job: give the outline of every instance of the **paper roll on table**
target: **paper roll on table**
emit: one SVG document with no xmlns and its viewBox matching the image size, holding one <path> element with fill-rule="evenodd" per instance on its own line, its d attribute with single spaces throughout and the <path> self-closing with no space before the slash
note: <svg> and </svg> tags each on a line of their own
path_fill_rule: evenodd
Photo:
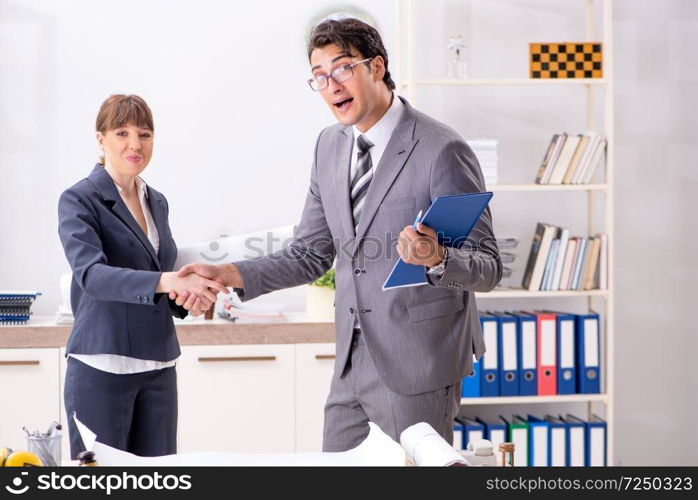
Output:
<svg viewBox="0 0 698 500">
<path fill-rule="evenodd" d="M 435 429 L 425 422 L 420 422 L 404 430 L 400 437 L 400 442 L 408 457 L 418 466 L 466 466 L 471 464 L 445 440 L 437 433 Z"/>
</svg>

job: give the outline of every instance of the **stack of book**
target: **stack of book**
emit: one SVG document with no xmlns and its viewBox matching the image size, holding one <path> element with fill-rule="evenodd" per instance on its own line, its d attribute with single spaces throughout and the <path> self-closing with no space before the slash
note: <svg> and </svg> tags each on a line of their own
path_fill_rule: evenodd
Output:
<svg viewBox="0 0 698 500">
<path fill-rule="evenodd" d="M 40 293 L 33 291 L 0 291 L 0 324 L 24 324 L 29 320 L 31 313 L 30 309 L 35 299 Z"/>
<path fill-rule="evenodd" d="M 571 134 L 563 133 L 554 135 L 551 140 L 539 169 L 535 182 L 539 184 L 589 184 L 592 180 L 606 146 L 606 138 L 595 132 L 588 132 L 584 134 Z"/>
<path fill-rule="evenodd" d="M 475 139 L 466 141 L 475 154 L 477 158 L 485 180 L 486 185 L 497 184 L 498 178 L 497 161 L 498 163 L 497 147 L 498 141 L 493 139 Z"/>
<path fill-rule="evenodd" d="M 522 288 L 532 291 L 580 290 L 607 289 L 608 239 L 606 233 L 588 237 L 570 236 L 569 229 L 538 222 L 523 278 Z"/>
</svg>

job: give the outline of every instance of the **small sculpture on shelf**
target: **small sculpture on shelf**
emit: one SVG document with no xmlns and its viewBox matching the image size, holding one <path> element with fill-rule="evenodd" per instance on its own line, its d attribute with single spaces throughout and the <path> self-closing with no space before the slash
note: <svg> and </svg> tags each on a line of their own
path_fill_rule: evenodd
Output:
<svg viewBox="0 0 698 500">
<path fill-rule="evenodd" d="M 462 39 L 462 34 L 455 37 L 449 38 L 449 43 L 447 48 L 453 52 L 453 58 L 449 61 L 448 76 L 451 78 L 467 78 L 467 63 L 465 55 L 465 49 L 467 46 Z"/>
</svg>

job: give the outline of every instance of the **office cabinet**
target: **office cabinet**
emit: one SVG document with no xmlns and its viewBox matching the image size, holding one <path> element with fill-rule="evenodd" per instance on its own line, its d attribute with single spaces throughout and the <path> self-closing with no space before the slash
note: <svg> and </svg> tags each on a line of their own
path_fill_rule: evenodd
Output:
<svg viewBox="0 0 698 500">
<path fill-rule="evenodd" d="M 295 422 L 296 452 L 322 452 L 322 439 L 324 416 L 324 406 L 329 390 L 335 362 L 335 343 L 318 344 L 296 344 L 296 383 Z"/>
<path fill-rule="evenodd" d="M 179 396 L 178 452 L 203 451 L 221 451 L 247 453 L 256 452 L 293 452 L 295 447 L 294 431 L 295 345 L 218 345 L 214 346 L 184 346 L 177 368 Z"/>
<path fill-rule="evenodd" d="M 59 403 L 58 399 L 59 387 L 59 351 L 56 347 L 42 349 L 0 349 L 0 397 L 3 409 L 0 419 L 0 446 L 20 450 L 27 450 L 26 435 L 22 428 L 26 426 L 30 431 L 37 430 L 45 433 L 51 422 L 59 418 Z"/>
</svg>

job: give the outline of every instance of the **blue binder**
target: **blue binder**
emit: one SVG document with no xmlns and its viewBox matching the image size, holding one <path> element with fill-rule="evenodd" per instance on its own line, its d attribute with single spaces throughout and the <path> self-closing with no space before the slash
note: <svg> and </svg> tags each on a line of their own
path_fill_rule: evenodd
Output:
<svg viewBox="0 0 698 500">
<path fill-rule="evenodd" d="M 558 417 L 546 415 L 545 419 L 548 423 L 549 429 L 548 441 L 549 445 L 548 453 L 550 466 L 555 467 L 563 467 L 567 465 L 568 454 L 567 447 L 567 425 L 563 420 Z"/>
<path fill-rule="evenodd" d="M 463 446 L 466 450 L 469 442 L 478 440 L 485 439 L 485 426 L 481 423 L 475 420 L 464 417 L 459 418 L 463 425 Z"/>
<path fill-rule="evenodd" d="M 498 453 L 499 444 L 503 442 L 507 442 L 507 426 L 505 422 L 500 419 L 482 419 L 478 417 L 476 421 L 485 426 L 485 439 L 489 440 L 492 443 L 495 454 Z"/>
<path fill-rule="evenodd" d="M 482 357 L 480 359 L 473 362 L 473 370 L 471 374 L 462 379 L 462 386 L 461 395 L 463 398 L 480 397 L 481 393 L 481 373 Z"/>
<path fill-rule="evenodd" d="M 495 397 L 500 395 L 499 380 L 499 363 L 500 337 L 498 331 L 498 319 L 490 314 L 480 313 L 480 319 L 486 350 L 481 360 L 481 397 Z"/>
<path fill-rule="evenodd" d="M 600 332 L 599 315 L 593 312 L 588 314 L 576 315 L 577 379 L 577 392 L 585 394 L 600 393 Z"/>
<path fill-rule="evenodd" d="M 464 427 L 462 422 L 457 418 L 455 418 L 453 424 L 453 447 L 457 450 L 461 450 L 465 449 L 463 441 L 464 437 Z"/>
<path fill-rule="evenodd" d="M 546 467 L 550 465 L 549 448 L 549 423 L 542 419 L 529 414 L 527 419 L 529 426 L 529 457 L 528 466 L 541 466 Z"/>
<path fill-rule="evenodd" d="M 574 415 L 568 414 L 560 419 L 567 425 L 566 436 L 567 458 L 566 462 L 568 466 L 577 467 L 581 467 L 585 466 L 586 460 L 586 423 Z"/>
<path fill-rule="evenodd" d="M 575 315 L 571 314 L 556 312 L 557 330 L 557 390 L 558 394 L 575 394 L 577 383 L 576 379 L 575 338 Z"/>
<path fill-rule="evenodd" d="M 499 365 L 500 387 L 500 396 L 519 396 L 519 376 L 518 353 L 517 328 L 517 319 L 504 313 L 492 312 L 491 315 L 497 318 L 498 324 L 498 337 L 500 340 Z"/>
<path fill-rule="evenodd" d="M 530 395 L 537 395 L 537 321 L 536 316 L 524 312 L 508 313 L 517 320 L 518 360 L 518 365 L 520 373 L 519 380 L 519 394 L 523 396 Z"/>
<path fill-rule="evenodd" d="M 607 466 L 607 425 L 605 421 L 596 415 L 592 415 L 586 424 L 585 435 L 586 440 L 585 457 L 585 462 L 586 466 Z"/>
<path fill-rule="evenodd" d="M 435 198 L 421 221 L 425 225 L 437 231 L 439 242 L 444 246 L 458 248 L 462 246 L 470 232 L 477 222 L 492 197 L 492 192 L 483 192 L 481 193 L 470 193 L 448 196 L 443 196 Z M 401 287 L 422 285 L 427 283 L 424 266 L 408 264 L 399 258 L 383 286 L 383 290 Z"/>
</svg>

